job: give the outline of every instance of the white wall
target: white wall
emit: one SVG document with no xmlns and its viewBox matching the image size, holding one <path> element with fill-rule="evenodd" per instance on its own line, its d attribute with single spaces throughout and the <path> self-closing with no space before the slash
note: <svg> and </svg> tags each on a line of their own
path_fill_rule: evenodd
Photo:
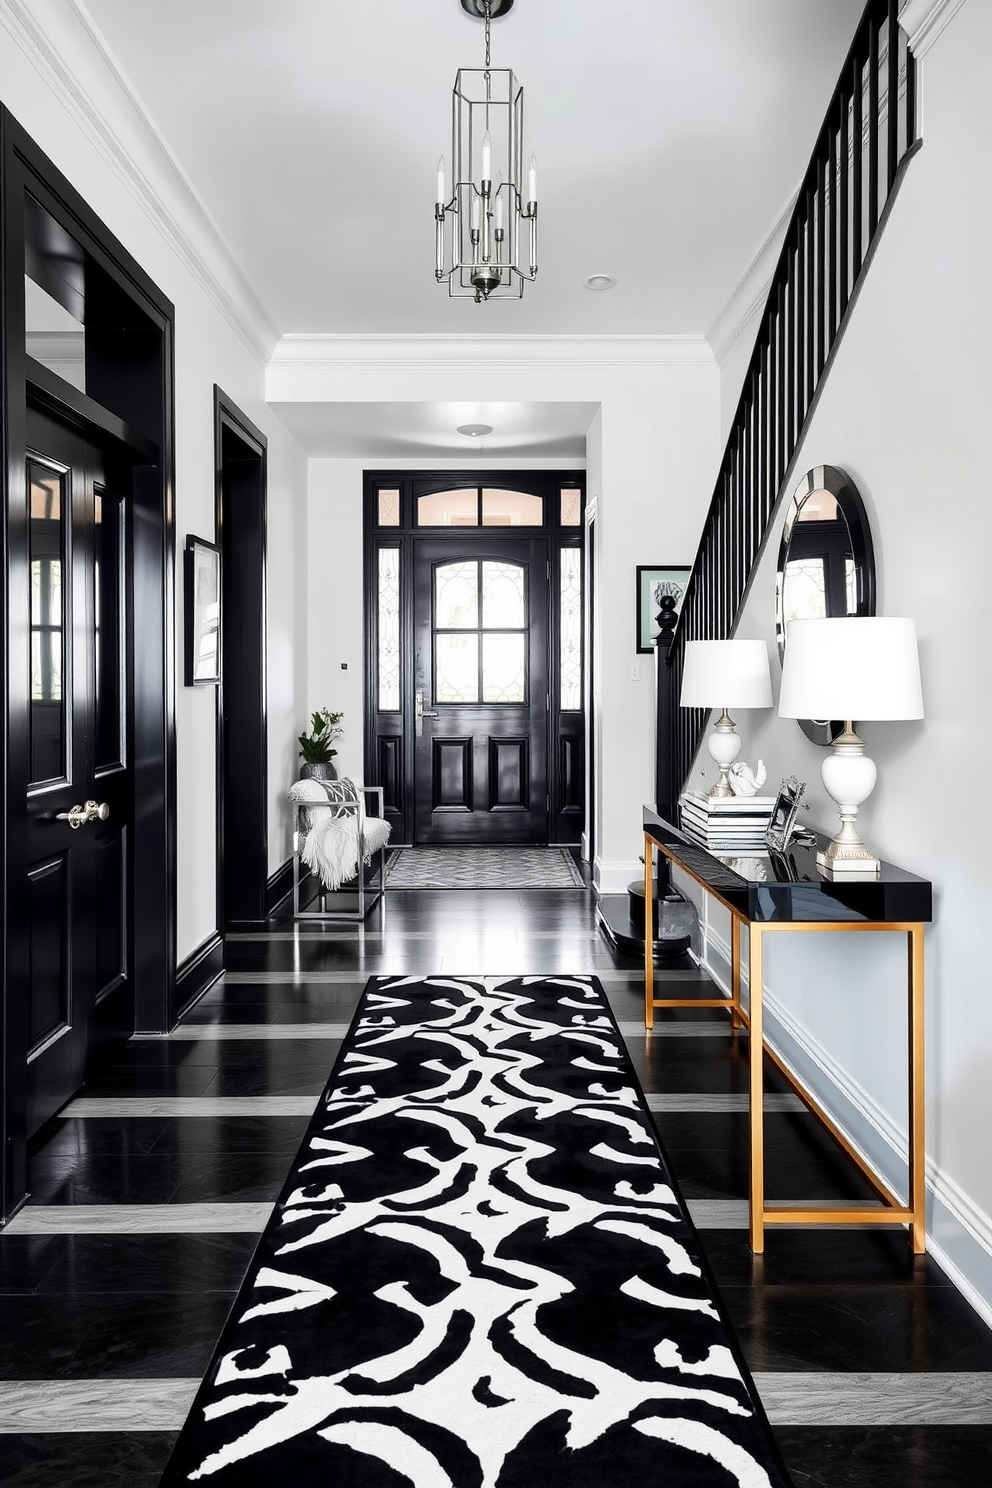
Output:
<svg viewBox="0 0 992 1488">
<path fill-rule="evenodd" d="M 868 506 L 878 563 L 878 613 L 913 616 L 919 629 L 927 718 L 917 723 L 865 723 L 862 730 L 879 768 L 879 783 L 862 813 L 864 836 L 880 855 L 934 881 L 936 918 L 927 936 L 927 1057 L 931 1232 L 943 1256 L 992 1321 L 992 1080 L 992 1008 L 987 937 L 989 805 L 985 786 L 986 742 L 992 728 L 987 591 L 992 518 L 987 430 L 992 399 L 992 286 L 987 248 L 992 238 L 992 196 L 975 185 L 986 178 L 986 60 L 992 53 L 992 6 L 961 7 L 923 63 L 924 145 L 909 170 L 802 450 L 799 472 L 821 463 L 839 464 L 852 475 Z M 890 1144 L 905 1134 L 904 951 L 894 938 L 825 937 L 814 949 L 806 935 L 800 947 L 777 937 L 765 973 L 784 1043 L 797 1034 L 822 1067 L 812 1072 L 861 1139 L 898 1173 Z M 813 824 L 825 828 L 837 819 L 818 778 L 822 755 L 794 724 L 770 714 L 743 720 L 744 758 L 764 757 L 772 781 L 794 772 L 807 782 Z M 776 535 L 761 565 L 737 634 L 765 637 L 776 657 L 773 626 Z"/>
<path fill-rule="evenodd" d="M 0 8 L 0 88 L 3 102 L 176 307 L 176 430 L 175 515 L 177 552 L 181 554 L 187 533 L 214 537 L 213 387 L 216 382 L 269 437 L 269 652 L 270 870 L 286 859 L 291 849 L 274 783 L 283 781 L 305 679 L 305 592 L 299 579 L 305 517 L 306 459 L 264 403 L 264 364 L 276 335 L 200 206 L 72 7 L 48 2 L 31 9 L 17 4 Z M 176 638 L 178 944 L 180 962 L 216 930 L 215 690 L 182 687 L 182 598 L 180 564 L 177 588 Z"/>
<path fill-rule="evenodd" d="M 597 430 L 597 622 L 599 759 L 596 881 L 604 891 L 617 891 L 639 872 L 642 804 L 653 797 L 653 677 L 649 657 L 637 656 L 635 633 L 635 571 L 638 564 L 691 562 L 718 460 L 719 390 L 717 369 L 707 346 L 697 338 L 670 340 L 647 338 L 497 338 L 484 342 L 469 339 L 286 337 L 268 369 L 269 400 L 277 411 L 280 401 L 587 401 L 601 404 Z M 360 718 L 361 679 L 350 663 L 346 683 L 338 662 L 361 651 L 361 461 L 313 461 L 311 487 L 311 635 L 334 638 L 326 659 L 312 651 L 309 693 L 313 703 L 337 707 L 339 697 Z M 341 517 L 333 539 L 335 554 L 346 540 L 357 564 L 328 595 L 315 585 L 320 527 L 331 509 Z M 343 768 L 361 763 L 360 730 L 351 729 L 339 756 Z M 631 662 L 641 662 L 639 681 L 631 680 Z"/>
</svg>

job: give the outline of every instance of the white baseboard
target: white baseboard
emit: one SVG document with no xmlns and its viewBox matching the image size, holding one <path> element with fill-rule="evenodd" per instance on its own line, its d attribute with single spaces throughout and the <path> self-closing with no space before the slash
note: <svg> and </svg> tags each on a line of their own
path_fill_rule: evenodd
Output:
<svg viewBox="0 0 992 1488">
<path fill-rule="evenodd" d="M 594 866 L 594 883 L 599 895 L 625 893 L 630 881 L 643 879 L 644 865 L 640 860 L 619 860 L 605 861 L 597 856 Z"/>
<path fill-rule="evenodd" d="M 766 987 L 763 1002 L 765 1040 L 822 1106 L 858 1151 L 897 1192 L 906 1192 L 906 1132 L 790 1013 Z M 992 1328 L 992 1218 L 977 1207 L 949 1176 L 929 1158 L 926 1165 L 926 1199 L 928 1250 L 985 1322 Z M 699 961 L 729 997 L 730 987 L 730 946 L 710 928 Z M 743 988 L 746 984 L 746 965 L 742 967 Z"/>
</svg>

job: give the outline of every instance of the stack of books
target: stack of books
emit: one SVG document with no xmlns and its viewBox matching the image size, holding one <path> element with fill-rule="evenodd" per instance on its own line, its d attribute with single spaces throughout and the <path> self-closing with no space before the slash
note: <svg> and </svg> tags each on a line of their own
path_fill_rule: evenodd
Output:
<svg viewBox="0 0 992 1488">
<path fill-rule="evenodd" d="M 765 833 L 777 798 L 766 796 L 736 796 L 715 798 L 695 792 L 685 792 L 680 799 L 682 830 L 691 838 L 716 854 L 766 851 Z"/>
</svg>

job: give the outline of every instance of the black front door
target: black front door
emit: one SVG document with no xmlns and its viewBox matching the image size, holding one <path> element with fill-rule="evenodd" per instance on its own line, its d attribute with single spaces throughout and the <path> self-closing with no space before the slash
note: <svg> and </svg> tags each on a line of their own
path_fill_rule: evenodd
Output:
<svg viewBox="0 0 992 1488">
<path fill-rule="evenodd" d="M 415 842 L 420 843 L 546 843 L 548 839 L 547 762 L 548 680 L 548 607 L 547 542 L 539 538 L 418 541 L 414 573 L 415 645 Z"/>
<path fill-rule="evenodd" d="M 127 829 L 132 809 L 126 730 L 129 664 L 125 639 L 125 504 L 109 460 L 96 445 L 46 415 L 29 410 L 27 432 L 29 606 L 27 643 L 29 650 L 27 848 L 29 973 L 28 1132 L 34 1131 L 78 1089 L 100 1039 L 133 1031 L 133 996 L 127 968 Z"/>
</svg>

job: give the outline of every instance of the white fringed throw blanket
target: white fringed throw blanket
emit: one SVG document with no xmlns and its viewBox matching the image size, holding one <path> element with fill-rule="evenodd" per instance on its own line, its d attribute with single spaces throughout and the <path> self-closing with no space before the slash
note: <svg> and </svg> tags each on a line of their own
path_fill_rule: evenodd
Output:
<svg viewBox="0 0 992 1488">
<path fill-rule="evenodd" d="M 386 845 L 390 832 L 390 824 L 379 818 L 368 818 L 365 814 L 363 789 L 354 779 L 346 778 L 339 781 L 300 780 L 289 791 L 291 801 L 308 804 L 306 813 L 301 813 L 300 834 L 300 857 L 302 862 L 317 875 L 326 889 L 333 891 L 358 873 L 359 827 L 364 835 L 364 864 L 369 866 L 374 853 Z"/>
</svg>

